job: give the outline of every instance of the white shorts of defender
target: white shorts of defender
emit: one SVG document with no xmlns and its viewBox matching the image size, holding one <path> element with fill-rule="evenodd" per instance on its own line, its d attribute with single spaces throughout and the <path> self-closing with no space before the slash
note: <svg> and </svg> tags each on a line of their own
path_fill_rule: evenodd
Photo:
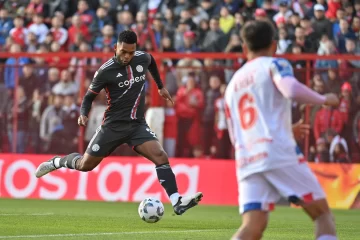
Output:
<svg viewBox="0 0 360 240">
<path fill-rule="evenodd" d="M 306 203 L 325 198 L 325 194 L 321 186 L 313 173 L 307 163 L 301 163 L 299 164 L 271 170 L 264 172 L 253 174 L 239 181 L 239 199 L 240 213 L 242 214 L 248 211 L 257 210 L 269 211 L 273 210 L 276 202 L 280 200 L 281 196 L 285 197 L 287 199 L 297 198 L 302 200 Z"/>
</svg>

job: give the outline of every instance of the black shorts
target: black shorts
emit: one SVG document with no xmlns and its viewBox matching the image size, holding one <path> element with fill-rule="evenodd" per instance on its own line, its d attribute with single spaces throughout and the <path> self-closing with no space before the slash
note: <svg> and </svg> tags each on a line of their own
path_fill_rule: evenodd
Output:
<svg viewBox="0 0 360 240">
<path fill-rule="evenodd" d="M 158 140 L 154 132 L 153 133 L 146 123 L 140 123 L 134 122 L 129 125 L 129 128 L 121 131 L 116 131 L 112 129 L 105 125 L 99 126 L 91 140 L 86 150 L 89 155 L 97 157 L 105 157 L 109 155 L 119 146 L 126 143 L 131 147 L 135 147 L 144 143 L 148 141 L 154 140 Z"/>
</svg>

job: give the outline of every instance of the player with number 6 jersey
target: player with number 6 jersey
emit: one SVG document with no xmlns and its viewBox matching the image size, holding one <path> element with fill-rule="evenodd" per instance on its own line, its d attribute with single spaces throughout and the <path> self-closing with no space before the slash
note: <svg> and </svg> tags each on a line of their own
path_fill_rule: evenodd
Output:
<svg viewBox="0 0 360 240">
<path fill-rule="evenodd" d="M 297 160 L 297 155 L 295 151 L 296 144 L 292 134 L 291 113 L 291 101 L 285 98 L 279 91 L 274 83 L 274 79 L 293 75 L 291 64 L 287 60 L 268 57 L 259 57 L 249 62 L 241 69 L 235 73 L 226 93 L 226 101 L 232 117 L 238 124 L 233 124 L 231 134 L 235 145 L 237 162 L 239 169 L 239 178 L 245 178 L 254 173 L 268 170 L 294 164 Z"/>
<path fill-rule="evenodd" d="M 316 236 L 318 240 L 335 240 L 336 236 L 334 223 L 323 190 L 304 160 L 298 158 L 299 154 L 292 130 L 291 117 L 291 101 L 295 100 L 300 103 L 317 104 L 323 104 L 334 106 L 339 105 L 339 100 L 334 94 L 320 95 L 297 81 L 290 63 L 284 59 L 272 57 L 276 49 L 272 24 L 266 21 L 249 21 L 242 29 L 241 33 L 244 44 L 243 48 L 249 61 L 233 75 L 225 94 L 226 112 L 230 137 L 236 152 L 236 168 L 238 180 L 240 212 L 243 216 L 243 224 L 232 239 L 251 240 L 260 239 L 267 224 L 267 213 L 274 208 L 274 204 L 283 196 L 291 202 L 302 207 L 315 222 L 317 227 Z"/>
</svg>

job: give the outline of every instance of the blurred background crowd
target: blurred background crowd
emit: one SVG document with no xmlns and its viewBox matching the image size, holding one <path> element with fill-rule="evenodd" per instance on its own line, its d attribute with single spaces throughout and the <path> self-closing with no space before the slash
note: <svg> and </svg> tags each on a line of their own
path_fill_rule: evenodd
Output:
<svg viewBox="0 0 360 240">
<path fill-rule="evenodd" d="M 311 53 L 320 55 L 341 54 L 359 54 L 360 20 L 360 0 L 354 0 L 192 0 L 43 0 L 0 0 L 0 50 L 4 52 L 52 53 L 65 52 L 111 52 L 118 33 L 130 28 L 138 34 L 138 49 L 150 52 L 176 52 L 185 53 L 208 52 L 242 52 L 240 30 L 246 21 L 253 19 L 270 19 L 276 28 L 278 43 L 277 54 L 290 54 Z M 81 99 L 79 95 L 80 83 L 85 78 L 84 90 L 89 85 L 94 73 L 107 58 L 65 58 L 55 57 L 43 58 L 0 58 L 0 152 L 52 153 L 63 154 L 76 151 L 79 140 L 77 121 Z M 199 60 L 191 57 L 178 60 L 172 59 L 163 59 L 166 86 L 177 102 L 175 106 L 165 106 L 164 145 L 169 156 L 232 159 L 232 149 L 227 132 L 223 96 L 226 86 L 235 70 L 243 63 L 241 59 L 237 61 L 211 58 Z M 310 122 L 311 126 L 309 160 L 316 162 L 360 162 L 359 151 L 360 147 L 360 90 L 359 60 L 315 60 L 311 62 L 311 88 L 320 93 L 333 92 L 341 96 L 340 108 L 310 106 Z M 101 124 L 103 113 L 106 108 L 106 96 L 102 93 L 95 101 L 90 116 L 89 124 L 85 131 L 85 144 L 89 142 L 97 126 Z M 300 81 L 306 82 L 306 62 L 300 59 L 292 62 L 296 75 Z M 305 106 L 293 102 L 293 123 L 304 118 Z M 126 148 L 119 148 L 114 155 L 135 155 Z M 16 127 L 16 148 L 12 148 L 14 127 Z M 19 77 L 17 91 L 14 91 L 16 77 Z M 13 126 L 14 113 L 17 119 L 17 126 Z M 151 99 L 147 97 L 147 103 L 151 106 Z M 14 112 L 14 98 L 17 105 Z"/>
</svg>

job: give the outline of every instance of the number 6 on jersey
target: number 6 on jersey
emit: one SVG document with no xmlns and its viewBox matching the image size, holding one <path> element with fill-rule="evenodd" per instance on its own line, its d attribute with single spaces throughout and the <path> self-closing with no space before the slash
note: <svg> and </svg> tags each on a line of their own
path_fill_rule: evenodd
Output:
<svg viewBox="0 0 360 240">
<path fill-rule="evenodd" d="M 244 130 L 247 130 L 254 126 L 258 116 L 257 117 L 257 112 L 254 106 L 255 101 L 254 97 L 250 94 L 249 93 L 245 93 L 245 94 L 241 96 L 239 102 L 238 107 L 240 120 L 241 124 L 241 128 Z"/>
</svg>

